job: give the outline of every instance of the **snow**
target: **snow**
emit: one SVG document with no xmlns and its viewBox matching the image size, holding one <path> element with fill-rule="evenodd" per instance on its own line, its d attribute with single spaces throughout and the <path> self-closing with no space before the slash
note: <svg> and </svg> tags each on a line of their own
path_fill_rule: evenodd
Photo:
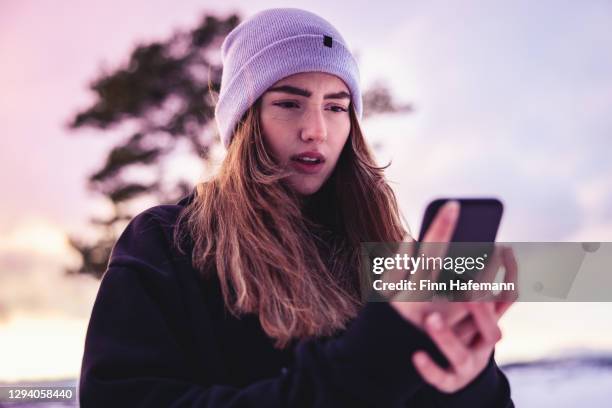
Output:
<svg viewBox="0 0 612 408">
<path fill-rule="evenodd" d="M 571 408 L 582 407 L 597 408 L 612 407 L 612 357 L 581 357 L 552 360 L 545 360 L 524 364 L 511 365 L 502 367 L 510 382 L 512 397 L 516 407 L 527 408 L 546 408 L 550 407 L 561 408 Z"/>
<path fill-rule="evenodd" d="M 500 367 L 507 376 L 511 386 L 512 398 L 517 408 L 607 408 L 612 407 L 612 355 L 585 354 L 573 356 L 504 365 Z M 0 408 L 16 407 L 21 408 L 65 408 L 78 406 L 76 398 L 71 402 L 26 403 L 16 404 L 0 403 Z M 77 386 L 77 380 L 70 380 L 40 383 L 21 383 L 22 386 Z M 5 386 L 10 384 L 0 384 Z"/>
</svg>

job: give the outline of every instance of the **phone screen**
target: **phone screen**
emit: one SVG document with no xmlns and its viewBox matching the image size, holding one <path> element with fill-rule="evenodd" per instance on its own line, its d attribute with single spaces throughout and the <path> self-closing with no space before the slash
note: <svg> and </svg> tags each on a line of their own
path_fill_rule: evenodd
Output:
<svg viewBox="0 0 612 408">
<path fill-rule="evenodd" d="M 460 202 L 460 215 L 455 230 L 451 239 L 452 242 L 494 242 L 497 234 L 503 211 L 503 204 L 498 199 L 492 198 L 481 198 L 479 199 L 453 199 Z M 426 210 L 420 232 L 419 241 L 423 240 L 425 233 L 439 210 L 451 198 L 438 199 L 430 203 Z"/>
</svg>

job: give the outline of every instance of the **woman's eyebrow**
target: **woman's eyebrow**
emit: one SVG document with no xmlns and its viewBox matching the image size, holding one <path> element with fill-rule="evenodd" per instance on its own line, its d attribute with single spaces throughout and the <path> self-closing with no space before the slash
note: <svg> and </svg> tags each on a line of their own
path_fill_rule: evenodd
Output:
<svg viewBox="0 0 612 408">
<path fill-rule="evenodd" d="M 289 85 L 283 85 L 268 89 L 266 92 L 281 92 L 300 96 L 309 97 L 313 94 L 311 91 Z M 324 99 L 350 99 L 350 94 L 344 91 L 339 91 L 341 92 L 331 93 L 324 95 Z"/>
</svg>

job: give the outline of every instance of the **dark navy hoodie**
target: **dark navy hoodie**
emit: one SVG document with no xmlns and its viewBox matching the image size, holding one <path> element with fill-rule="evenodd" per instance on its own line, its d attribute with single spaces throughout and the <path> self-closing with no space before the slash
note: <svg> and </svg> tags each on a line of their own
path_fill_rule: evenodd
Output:
<svg viewBox="0 0 612 408">
<path fill-rule="evenodd" d="M 425 383 L 411 365 L 411 354 L 418 349 L 426 349 L 439 360 L 444 359 L 425 333 L 399 316 L 387 303 L 369 302 L 341 334 L 326 338 L 316 338 L 295 342 L 283 350 L 276 349 L 254 315 L 234 317 L 225 310 L 218 279 L 203 279 L 191 265 L 191 256 L 178 253 L 172 244 L 173 229 L 180 211 L 195 197 L 193 193 L 176 204 L 153 207 L 134 217 L 116 243 L 96 297 L 87 331 L 78 392 L 81 407 L 96 407 L 264 407 L 470 407 L 513 407 L 508 381 L 496 365 L 493 352 L 486 368 L 467 386 L 453 394 L 444 394 Z"/>
</svg>

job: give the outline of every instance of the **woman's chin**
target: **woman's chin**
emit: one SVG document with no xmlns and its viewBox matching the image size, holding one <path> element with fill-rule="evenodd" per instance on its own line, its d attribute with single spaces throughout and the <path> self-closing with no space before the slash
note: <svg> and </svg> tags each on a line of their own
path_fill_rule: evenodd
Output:
<svg viewBox="0 0 612 408">
<path fill-rule="evenodd" d="M 308 196 L 317 193 L 321 188 L 323 181 L 321 180 L 308 177 L 301 177 L 298 179 L 293 179 L 293 177 L 289 179 L 289 184 L 294 191 L 298 194 L 304 196 Z"/>
</svg>

